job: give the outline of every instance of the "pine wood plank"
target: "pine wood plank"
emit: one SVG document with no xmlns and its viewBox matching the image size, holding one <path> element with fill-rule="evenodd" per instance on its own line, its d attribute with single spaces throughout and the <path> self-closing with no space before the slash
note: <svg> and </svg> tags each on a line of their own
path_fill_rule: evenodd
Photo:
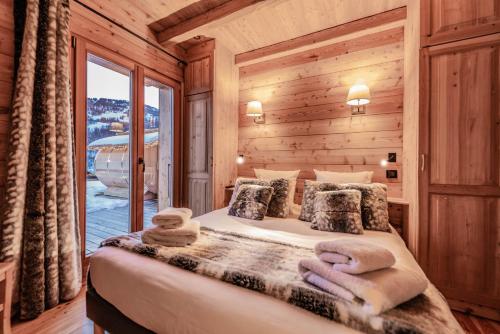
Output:
<svg viewBox="0 0 500 334">
<path fill-rule="evenodd" d="M 365 50 L 360 50 L 356 52 L 343 54 L 334 57 L 317 60 L 284 68 L 271 68 L 262 73 L 247 73 L 245 76 L 241 67 L 240 69 L 240 90 L 242 90 L 284 82 L 331 73 L 339 72 L 357 68 L 361 68 L 374 65 L 403 59 L 403 52 L 404 46 L 402 41 L 386 45 L 373 47 Z"/>
<path fill-rule="evenodd" d="M 390 44 L 402 41 L 403 37 L 403 27 L 399 27 L 379 32 L 342 42 L 337 43 L 314 49 L 301 52 L 287 56 L 258 63 L 246 66 L 240 67 L 240 76 L 244 77 L 267 71 L 270 69 L 282 68 L 307 63 L 337 56 L 387 44 Z"/>
<path fill-rule="evenodd" d="M 164 43 L 177 36 L 209 23 L 215 21 L 238 11 L 249 6 L 251 6 L 264 0 L 229 0 L 207 11 L 197 13 L 192 17 L 178 23 L 173 26 L 156 33 L 157 39 L 160 43 Z M 198 5 L 194 3 L 187 7 Z M 161 25 L 162 20 L 158 23 Z M 170 15 L 174 15 L 177 13 L 173 13 Z M 185 10 L 186 8 L 180 9 Z"/>
<path fill-rule="evenodd" d="M 370 132 L 394 130 L 403 129 L 403 123 L 402 113 L 395 113 L 391 114 L 372 115 L 351 117 L 344 117 L 322 120 L 304 121 L 274 124 L 266 124 L 244 127 L 239 128 L 239 139 L 260 138 L 266 138 L 292 136 L 298 136 L 342 133 Z"/>
<path fill-rule="evenodd" d="M 395 9 L 380 13 L 343 24 L 298 37 L 278 43 L 236 55 L 235 60 L 236 64 L 242 63 L 288 50 L 324 41 L 346 35 L 355 32 L 375 27 L 400 20 L 406 18 L 406 7 L 401 7 Z"/>
</svg>

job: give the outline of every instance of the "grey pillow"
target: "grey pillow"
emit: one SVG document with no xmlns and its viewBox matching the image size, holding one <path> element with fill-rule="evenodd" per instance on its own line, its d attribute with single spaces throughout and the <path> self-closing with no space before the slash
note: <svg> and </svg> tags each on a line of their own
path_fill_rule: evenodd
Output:
<svg viewBox="0 0 500 334">
<path fill-rule="evenodd" d="M 387 187 L 385 184 L 377 183 L 364 184 L 356 183 L 350 183 L 348 184 L 344 184 L 338 185 L 343 189 L 353 189 L 361 192 L 361 215 L 364 229 L 369 230 L 373 230 L 387 232 L 391 231 L 388 212 L 387 191 Z"/>
<path fill-rule="evenodd" d="M 298 219 L 309 222 L 312 222 L 314 217 L 314 201 L 316 192 L 321 191 L 327 191 L 340 190 L 339 184 L 321 182 L 309 180 L 305 180 L 302 202 L 301 207 L 301 211 Z"/>
<path fill-rule="evenodd" d="M 361 216 L 361 191 L 349 189 L 348 190 L 330 191 L 320 191 L 316 192 L 314 202 L 314 218 L 310 228 L 323 231 L 349 233 L 356 234 L 363 234 L 363 226 Z"/>
<path fill-rule="evenodd" d="M 281 178 L 269 180 L 254 179 L 248 178 L 238 178 L 235 184 L 235 188 L 229 206 L 230 208 L 234 201 L 238 192 L 239 186 L 247 184 L 251 184 L 263 186 L 270 186 L 273 188 L 273 192 L 271 200 L 269 204 L 268 209 L 266 215 L 272 217 L 285 218 L 289 211 L 287 198 L 288 198 L 289 181 L 285 178 Z"/>
<path fill-rule="evenodd" d="M 273 193 L 273 188 L 269 186 L 264 186 L 248 184 L 243 184 L 239 186 L 235 199 L 229 208 L 229 215 L 256 220 L 263 220 Z"/>
<path fill-rule="evenodd" d="M 321 191 L 329 191 L 349 189 L 354 189 L 361 192 L 361 216 L 364 229 L 388 232 L 391 231 L 389 222 L 387 198 L 387 188 L 386 184 L 376 183 L 365 184 L 355 183 L 339 184 L 305 180 L 301 212 L 299 216 L 300 220 L 311 222 L 314 220 L 314 200 L 316 192 Z"/>
</svg>

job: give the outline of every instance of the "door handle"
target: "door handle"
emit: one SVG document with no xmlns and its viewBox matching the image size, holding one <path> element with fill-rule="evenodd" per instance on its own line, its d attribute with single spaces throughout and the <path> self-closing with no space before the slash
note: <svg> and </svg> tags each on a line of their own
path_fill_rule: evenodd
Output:
<svg viewBox="0 0 500 334">
<path fill-rule="evenodd" d="M 144 174 L 145 170 L 145 163 L 143 158 L 141 157 L 139 157 L 138 160 L 138 165 L 142 165 L 142 171 Z"/>
<path fill-rule="evenodd" d="M 425 168 L 425 154 L 421 154 L 421 172 L 424 172 Z"/>
</svg>

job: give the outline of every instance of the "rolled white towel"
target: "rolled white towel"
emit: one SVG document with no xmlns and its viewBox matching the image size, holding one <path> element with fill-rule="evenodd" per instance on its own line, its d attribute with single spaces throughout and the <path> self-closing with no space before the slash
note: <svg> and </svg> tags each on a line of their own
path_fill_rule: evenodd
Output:
<svg viewBox="0 0 500 334">
<path fill-rule="evenodd" d="M 173 247 L 183 247 L 189 245 L 193 243 L 198 239 L 200 232 L 200 223 L 194 220 L 190 220 L 183 226 L 179 228 L 173 229 L 167 229 L 160 227 L 160 226 L 144 230 L 141 236 L 142 241 L 147 244 L 156 244 L 164 246 Z"/>
<path fill-rule="evenodd" d="M 185 225 L 190 219 L 192 215 L 192 211 L 188 208 L 176 208 L 170 207 L 160 211 L 152 217 L 152 223 L 165 229 L 173 229 L 181 227 Z"/>
<path fill-rule="evenodd" d="M 340 239 L 336 240 L 319 242 L 315 247 L 315 252 L 319 259 L 333 265 L 333 269 L 347 273 L 354 274 L 359 274 L 367 272 L 391 267 L 396 261 L 394 256 L 390 251 L 383 247 L 377 245 L 362 241 L 350 239 Z"/>
<path fill-rule="evenodd" d="M 409 300 L 424 292 L 427 287 L 428 281 L 424 275 L 408 268 L 395 266 L 388 268 L 369 272 L 357 275 L 352 275 L 333 269 L 331 264 L 312 258 L 299 261 L 299 271 L 305 281 L 316 286 L 325 291 L 349 301 L 355 302 L 360 304 L 364 312 L 371 315 L 376 315 L 393 308 L 404 302 Z"/>
</svg>

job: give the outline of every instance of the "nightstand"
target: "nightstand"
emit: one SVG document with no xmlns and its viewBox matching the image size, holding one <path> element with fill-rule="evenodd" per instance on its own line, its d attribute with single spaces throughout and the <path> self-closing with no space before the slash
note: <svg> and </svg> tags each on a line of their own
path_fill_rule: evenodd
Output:
<svg viewBox="0 0 500 334">
<path fill-rule="evenodd" d="M 395 229 L 408 246 L 408 234 L 409 206 L 409 202 L 403 199 L 397 198 L 388 198 L 388 202 L 389 222 Z"/>
<path fill-rule="evenodd" d="M 228 206 L 234 190 L 234 186 L 227 186 L 225 187 L 224 202 L 224 206 L 226 207 Z"/>
<path fill-rule="evenodd" d="M 11 311 L 12 291 L 14 263 L 12 262 L 5 262 L 0 264 L 0 310 L 2 318 L 2 325 L 0 329 L 0 334 L 11 334 Z"/>
</svg>

